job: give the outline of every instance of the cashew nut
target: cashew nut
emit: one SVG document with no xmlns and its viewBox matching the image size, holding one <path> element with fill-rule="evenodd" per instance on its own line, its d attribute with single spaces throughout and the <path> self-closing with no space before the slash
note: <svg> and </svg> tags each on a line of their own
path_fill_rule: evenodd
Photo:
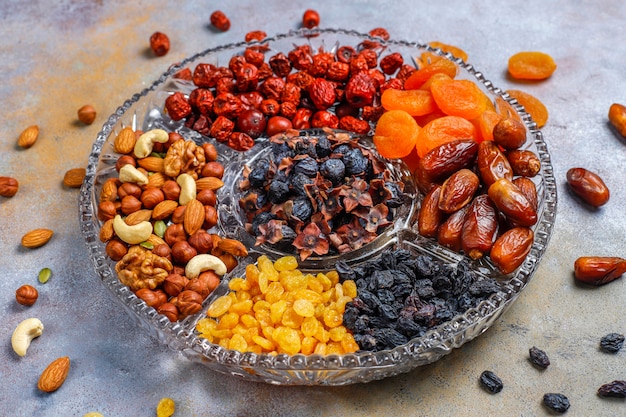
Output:
<svg viewBox="0 0 626 417">
<path fill-rule="evenodd" d="M 113 228 L 116 234 L 120 239 L 129 244 L 139 244 L 149 239 L 152 234 L 153 229 L 152 224 L 148 221 L 143 221 L 131 226 L 126 223 L 118 213 L 113 220 Z"/>
<path fill-rule="evenodd" d="M 196 198 L 196 183 L 194 178 L 189 174 L 184 173 L 177 176 L 176 181 L 181 189 L 179 196 L 179 205 L 186 205 L 190 201 Z"/>
<path fill-rule="evenodd" d="M 193 257 L 187 264 L 185 268 L 185 276 L 189 279 L 197 278 L 202 271 L 212 270 L 219 275 L 223 275 L 227 273 L 227 268 L 223 261 L 217 257 L 209 254 L 200 254 Z"/>
<path fill-rule="evenodd" d="M 137 184 L 142 185 L 146 185 L 149 181 L 146 175 L 130 164 L 125 164 L 127 165 L 122 166 L 119 172 L 119 180 L 124 183 L 128 182 Z"/>
<path fill-rule="evenodd" d="M 13 349 L 19 356 L 25 356 L 32 340 L 42 334 L 44 327 L 41 321 L 37 318 L 28 318 L 19 323 L 12 335 L 11 341 Z"/>
<path fill-rule="evenodd" d="M 166 143 L 169 139 L 169 134 L 165 130 L 159 129 L 153 129 L 149 131 L 142 134 L 137 140 L 134 147 L 134 155 L 139 159 L 147 157 L 151 154 L 153 149 L 154 143 Z"/>
</svg>

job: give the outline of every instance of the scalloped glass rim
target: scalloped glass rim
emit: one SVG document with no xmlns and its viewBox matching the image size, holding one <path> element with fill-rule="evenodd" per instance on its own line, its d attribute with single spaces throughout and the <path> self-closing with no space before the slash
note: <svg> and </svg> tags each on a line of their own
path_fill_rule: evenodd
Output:
<svg viewBox="0 0 626 417">
<path fill-rule="evenodd" d="M 263 43 L 270 43 L 281 40 L 313 41 L 328 38 L 338 44 L 341 37 L 357 42 L 367 40 L 379 42 L 386 47 L 418 51 L 431 51 L 453 61 L 495 97 L 500 96 L 509 103 L 525 123 L 542 164 L 541 174 L 543 199 L 535 232 L 535 240 L 530 253 L 523 265 L 515 273 L 500 278 L 503 282 L 503 290 L 462 315 L 395 349 L 378 352 L 361 352 L 343 355 L 275 355 L 244 353 L 225 349 L 198 337 L 194 332 L 194 326 L 201 314 L 173 323 L 140 300 L 118 279 L 99 239 L 99 224 L 93 208 L 97 206 L 95 191 L 99 165 L 110 156 L 102 154 L 103 146 L 118 125 L 141 128 L 143 114 L 132 107 L 143 102 L 178 70 L 202 58 L 228 51 L 235 51 L 251 44 L 241 42 L 212 48 L 192 56 L 172 67 L 147 88 L 131 97 L 110 116 L 94 142 L 79 200 L 79 218 L 81 230 L 97 274 L 119 304 L 125 309 L 138 325 L 175 351 L 216 371 L 250 380 L 283 385 L 341 385 L 366 382 L 393 376 L 436 361 L 484 332 L 509 308 L 532 277 L 549 241 L 555 221 L 557 197 L 555 181 L 548 151 L 541 132 L 531 118 L 515 100 L 496 87 L 471 65 L 440 50 L 421 43 L 395 40 L 383 41 L 355 31 L 336 29 L 296 30 L 265 39 Z M 453 254 L 410 231 L 400 233 L 400 244 L 412 250 L 426 252 L 455 263 L 460 255 Z M 488 275 L 490 268 L 478 262 L 475 269 Z M 225 291 L 223 282 L 219 291 Z M 205 310 L 210 300 L 206 299 Z"/>
</svg>

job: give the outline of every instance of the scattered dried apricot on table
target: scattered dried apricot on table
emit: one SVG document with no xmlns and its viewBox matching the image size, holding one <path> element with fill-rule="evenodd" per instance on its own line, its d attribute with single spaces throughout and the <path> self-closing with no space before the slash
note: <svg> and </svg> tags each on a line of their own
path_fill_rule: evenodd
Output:
<svg viewBox="0 0 626 417">
<path fill-rule="evenodd" d="M 401 110 L 391 110 L 384 113 L 380 118 L 377 124 L 374 135 L 373 140 L 377 150 L 380 155 L 386 158 L 402 158 L 410 154 L 416 144 L 420 130 L 420 127 L 411 115 L 405 111 Z"/>
<path fill-rule="evenodd" d="M 548 54 L 542 52 L 532 51 L 526 51 L 513 54 L 508 61 L 508 69 L 509 73 L 513 78 L 525 80 L 543 80 L 549 78 L 557 68 L 557 66 L 553 58 Z"/>
<path fill-rule="evenodd" d="M 546 106 L 536 97 L 524 91 L 514 89 L 506 90 L 506 91 L 511 97 L 517 100 L 519 104 L 523 106 L 526 112 L 530 114 L 530 115 L 537 125 L 538 128 L 542 128 L 547 122 L 549 114 Z"/>
</svg>

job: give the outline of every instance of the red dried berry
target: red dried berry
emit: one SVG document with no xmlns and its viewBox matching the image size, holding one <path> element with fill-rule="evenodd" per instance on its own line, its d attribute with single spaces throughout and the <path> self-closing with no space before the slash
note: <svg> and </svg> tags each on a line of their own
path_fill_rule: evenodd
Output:
<svg viewBox="0 0 626 417">
<path fill-rule="evenodd" d="M 218 10 L 211 13 L 210 20 L 211 24 L 219 30 L 224 32 L 229 30 L 231 25 L 230 21 L 226 15 L 222 11 Z"/>
<path fill-rule="evenodd" d="M 151 35 L 150 40 L 150 46 L 153 52 L 157 56 L 164 56 L 169 51 L 170 45 L 169 37 L 165 34 L 157 31 Z"/>
</svg>

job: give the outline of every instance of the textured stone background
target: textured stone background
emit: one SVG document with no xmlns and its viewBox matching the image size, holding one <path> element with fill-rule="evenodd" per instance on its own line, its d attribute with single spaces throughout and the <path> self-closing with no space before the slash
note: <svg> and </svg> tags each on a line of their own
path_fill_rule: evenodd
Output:
<svg viewBox="0 0 626 417">
<path fill-rule="evenodd" d="M 599 351 L 599 339 L 608 332 L 626 333 L 624 280 L 596 289 L 577 286 L 572 279 L 573 260 L 582 255 L 624 256 L 624 142 L 607 126 L 607 111 L 612 102 L 626 102 L 624 27 L 626 3 L 617 0 L 573 1 L 482 2 L 477 0 L 428 1 L 209 1 L 31 1 L 5 0 L 0 3 L 0 174 L 17 177 L 21 185 L 17 197 L 0 200 L 0 357 L 0 416 L 81 416 L 91 410 L 108 416 L 152 416 L 159 398 L 169 396 L 177 402 L 176 416 L 525 416 L 547 415 L 540 402 L 544 392 L 562 392 L 571 399 L 570 416 L 615 416 L 624 414 L 624 402 L 598 398 L 595 393 L 601 384 L 625 377 L 625 351 L 612 356 Z M 173 62 L 210 47 L 241 40 L 247 31 L 261 29 L 272 35 L 298 28 L 303 11 L 312 6 L 321 13 L 322 27 L 342 27 L 364 32 L 381 25 L 389 30 L 393 38 L 425 42 L 435 40 L 457 45 L 469 52 L 469 61 L 501 89 L 522 88 L 543 100 L 551 114 L 544 132 L 552 157 L 559 190 L 558 216 L 552 240 L 536 275 L 510 310 L 485 334 L 436 363 L 396 377 L 366 384 L 342 387 L 279 387 L 245 382 L 218 374 L 192 363 L 149 338 L 113 302 L 93 271 L 78 225 L 77 192 L 60 186 L 65 170 L 85 165 L 93 142 L 105 119 L 127 98 L 146 87 Z M 611 202 L 599 210 L 588 210 L 565 190 L 565 172 L 572 166 L 583 166 L 600 174 L 612 190 Z M 506 77 L 507 58 L 520 50 L 540 50 L 551 54 L 559 65 L 555 75 L 543 83 L 521 84 Z M 73 360 L 69 378 L 60 390 L 47 396 L 36 390 L 37 377 L 49 361 L 66 354 Z M 43 319 L 46 329 L 23 359 L 11 352 L 10 335 L 18 322 L 32 315 Z M 34 227 L 47 227 L 56 231 L 51 243 L 38 250 L 23 250 L 19 244 L 20 236 Z M 40 290 L 39 302 L 28 310 L 14 303 L 14 289 L 25 283 L 35 283 Z M 148 51 L 148 37 L 157 29 L 170 35 L 170 54 L 154 59 Z M 478 385 L 478 375 L 488 368 L 504 379 L 505 388 L 499 395 L 488 395 Z M 545 349 L 553 361 L 549 369 L 540 373 L 527 362 L 527 350 L 534 345 Z M 41 127 L 40 141 L 28 151 L 15 146 L 20 131 L 32 123 Z M 209 28 L 209 14 L 218 8 L 226 12 L 233 24 L 229 33 L 218 33 Z M 99 111 L 95 124 L 85 127 L 76 121 L 76 109 L 89 102 Z M 53 269 L 53 278 L 44 286 L 36 283 L 37 272 L 45 266 Z"/>
</svg>

